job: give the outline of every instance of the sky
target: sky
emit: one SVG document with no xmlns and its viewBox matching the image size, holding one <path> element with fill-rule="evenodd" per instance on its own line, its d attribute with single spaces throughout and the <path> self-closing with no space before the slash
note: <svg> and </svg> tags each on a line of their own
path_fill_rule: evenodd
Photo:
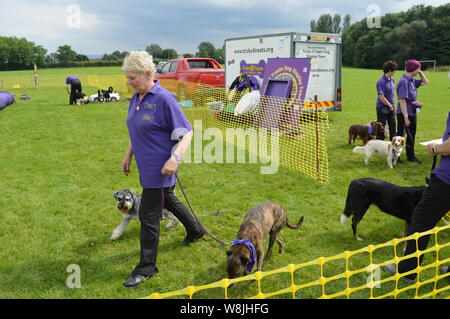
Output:
<svg viewBox="0 0 450 319">
<path fill-rule="evenodd" d="M 437 6 L 450 2 L 448 0 L 392 0 L 388 1 L 366 0 L 201 0 L 128 0 L 124 1 L 104 0 L 43 0 L 39 1 L 23 0 L 0 0 L 0 36 L 10 36 L 23 37 L 46 48 L 49 53 L 56 52 L 58 46 L 67 44 L 79 53 L 90 55 L 101 55 L 115 51 L 143 50 L 148 44 L 157 43 L 164 49 L 173 48 L 179 53 L 195 53 L 200 42 L 209 41 L 216 47 L 222 47 L 225 39 L 237 37 L 288 32 L 308 32 L 310 28 L 310 21 L 325 13 L 345 15 L 350 13 L 352 23 L 377 13 L 384 14 L 405 11 L 417 4 Z"/>
</svg>

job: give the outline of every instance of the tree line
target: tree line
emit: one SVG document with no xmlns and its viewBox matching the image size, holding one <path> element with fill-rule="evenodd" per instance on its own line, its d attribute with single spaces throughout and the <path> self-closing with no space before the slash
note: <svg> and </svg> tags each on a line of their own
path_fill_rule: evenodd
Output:
<svg viewBox="0 0 450 319">
<path fill-rule="evenodd" d="M 450 3 L 437 7 L 418 5 L 405 12 L 387 14 L 379 18 L 379 24 L 369 23 L 366 18 L 350 25 L 350 16 L 346 15 L 341 26 L 341 16 L 326 14 L 322 15 L 316 20 L 311 20 L 311 32 L 342 33 L 342 59 L 344 65 L 363 68 L 380 68 L 383 63 L 388 60 L 395 60 L 401 69 L 405 60 L 413 58 L 419 60 L 436 60 L 437 65 L 450 65 L 450 52 L 449 48 L 450 38 Z"/>
<path fill-rule="evenodd" d="M 9 37 L 0 36 L 0 70 L 12 70 L 31 69 L 35 63 L 39 68 L 86 66 L 121 66 L 123 59 L 130 53 L 126 51 L 115 51 L 109 54 L 105 53 L 99 61 L 90 61 L 86 55 L 77 52 L 68 45 L 59 46 L 56 52 L 50 53 L 45 48 L 30 41 L 25 38 Z M 147 46 L 145 50 L 154 57 L 155 64 L 163 60 L 175 59 L 181 56 L 186 57 L 210 57 L 215 59 L 220 63 L 224 63 L 224 52 L 223 48 L 216 49 L 212 43 L 208 42 L 202 42 L 198 45 L 196 54 L 180 54 L 174 49 L 163 49 L 159 45 L 154 43 Z"/>
<path fill-rule="evenodd" d="M 380 68 L 383 62 L 392 59 L 396 61 L 401 68 L 405 60 L 413 58 L 419 60 L 436 60 L 438 65 L 450 65 L 450 52 L 449 48 L 450 38 L 450 3 L 437 7 L 420 5 L 412 7 L 409 11 L 393 14 L 387 14 L 380 19 L 380 28 L 369 28 L 365 19 L 351 25 L 343 35 L 343 63 L 346 65 L 365 68 Z"/>
</svg>

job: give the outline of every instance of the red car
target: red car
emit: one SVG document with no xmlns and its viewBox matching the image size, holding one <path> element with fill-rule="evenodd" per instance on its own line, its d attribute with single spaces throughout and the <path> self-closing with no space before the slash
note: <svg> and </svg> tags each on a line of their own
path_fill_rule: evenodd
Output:
<svg viewBox="0 0 450 319">
<path fill-rule="evenodd" d="M 183 82 L 192 82 L 211 87 L 225 87 L 225 71 L 218 62 L 211 58 L 183 58 L 181 59 L 175 59 L 167 61 L 164 65 L 155 75 L 156 79 L 161 81 L 161 85 L 170 91 L 176 92 L 178 86 Z"/>
</svg>

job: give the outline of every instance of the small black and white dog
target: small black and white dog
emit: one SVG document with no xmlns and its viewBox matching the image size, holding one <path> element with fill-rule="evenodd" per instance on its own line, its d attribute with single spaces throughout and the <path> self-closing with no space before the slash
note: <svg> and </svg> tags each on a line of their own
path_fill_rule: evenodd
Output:
<svg viewBox="0 0 450 319">
<path fill-rule="evenodd" d="M 131 220 L 139 220 L 139 210 L 141 198 L 141 195 L 137 194 L 137 196 L 132 190 L 128 189 L 121 189 L 116 191 L 113 195 L 117 202 L 117 208 L 125 215 L 123 215 L 121 224 L 113 231 L 111 238 L 112 240 L 116 240 L 120 237 L 127 226 Z M 168 219 L 169 221 L 165 228 L 170 228 L 176 226 L 180 223 L 178 219 L 168 210 L 164 209 L 163 212 L 163 219 Z"/>
<path fill-rule="evenodd" d="M 84 93 L 80 92 L 75 92 L 74 97 L 77 105 L 88 104 L 89 102 L 88 98 Z"/>
<path fill-rule="evenodd" d="M 346 201 L 346 205 L 340 221 L 343 225 L 349 217 L 353 214 L 352 225 L 353 233 L 357 240 L 363 240 L 358 237 L 357 228 L 358 224 L 368 210 L 370 205 L 374 204 L 382 211 L 398 218 L 405 220 L 405 237 L 406 235 L 414 209 L 421 199 L 423 193 L 427 186 L 407 187 L 402 187 L 380 180 L 372 178 L 360 178 L 352 181 L 349 186 Z"/>
</svg>

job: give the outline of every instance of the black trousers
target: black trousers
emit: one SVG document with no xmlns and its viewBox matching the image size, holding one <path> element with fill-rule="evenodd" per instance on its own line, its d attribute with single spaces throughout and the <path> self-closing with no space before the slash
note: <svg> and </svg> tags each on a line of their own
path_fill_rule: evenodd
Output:
<svg viewBox="0 0 450 319">
<path fill-rule="evenodd" d="M 78 80 L 73 80 L 69 83 L 71 84 L 71 90 L 70 94 L 69 103 L 71 105 L 76 103 L 75 101 L 75 97 L 77 92 L 82 92 L 82 86 L 80 81 Z"/>
<path fill-rule="evenodd" d="M 143 189 L 139 212 L 139 219 L 141 224 L 140 245 L 140 260 L 132 274 L 135 275 L 142 274 L 140 275 L 151 276 L 158 272 L 156 265 L 159 241 L 160 229 L 161 207 L 162 209 L 161 201 L 164 200 L 164 208 L 172 212 L 180 221 L 185 227 L 187 234 L 191 234 L 200 231 L 200 227 L 185 205 L 177 198 L 174 192 L 175 186 L 167 188 L 163 188 L 163 194 L 161 188 L 153 189 Z"/>
<path fill-rule="evenodd" d="M 433 229 L 436 225 L 445 215 L 450 209 L 450 186 L 432 174 L 430 180 L 429 186 L 424 192 L 421 200 L 416 207 L 413 213 L 412 220 L 408 230 L 408 236 L 418 232 L 424 232 Z M 416 245 L 416 240 L 409 240 L 406 247 L 405 256 L 416 252 L 418 247 L 419 250 L 426 250 L 429 241 L 430 235 L 419 237 Z M 417 257 L 412 257 L 404 260 L 399 263 L 398 270 L 399 273 L 407 272 L 412 270 L 422 263 L 424 255 L 420 255 L 419 261 Z M 416 277 L 414 275 L 409 277 Z"/>
<path fill-rule="evenodd" d="M 398 114 L 397 115 L 397 131 L 396 135 L 399 136 L 404 136 L 406 133 L 406 151 L 407 159 L 412 161 L 415 157 L 415 153 L 414 148 L 416 132 L 417 124 L 417 117 L 415 116 L 408 116 L 409 122 L 410 120 L 410 125 L 408 129 L 405 129 L 405 124 L 404 117 L 402 113 Z"/>
<path fill-rule="evenodd" d="M 376 109 L 377 113 L 377 121 L 382 123 L 385 128 L 387 122 L 389 129 L 389 140 L 392 141 L 392 139 L 396 134 L 396 125 L 394 111 L 391 112 L 387 114 L 385 114 L 378 108 Z M 376 138 L 380 140 L 385 140 L 385 135 L 383 131 L 381 134 L 377 135 L 377 137 Z"/>
</svg>

